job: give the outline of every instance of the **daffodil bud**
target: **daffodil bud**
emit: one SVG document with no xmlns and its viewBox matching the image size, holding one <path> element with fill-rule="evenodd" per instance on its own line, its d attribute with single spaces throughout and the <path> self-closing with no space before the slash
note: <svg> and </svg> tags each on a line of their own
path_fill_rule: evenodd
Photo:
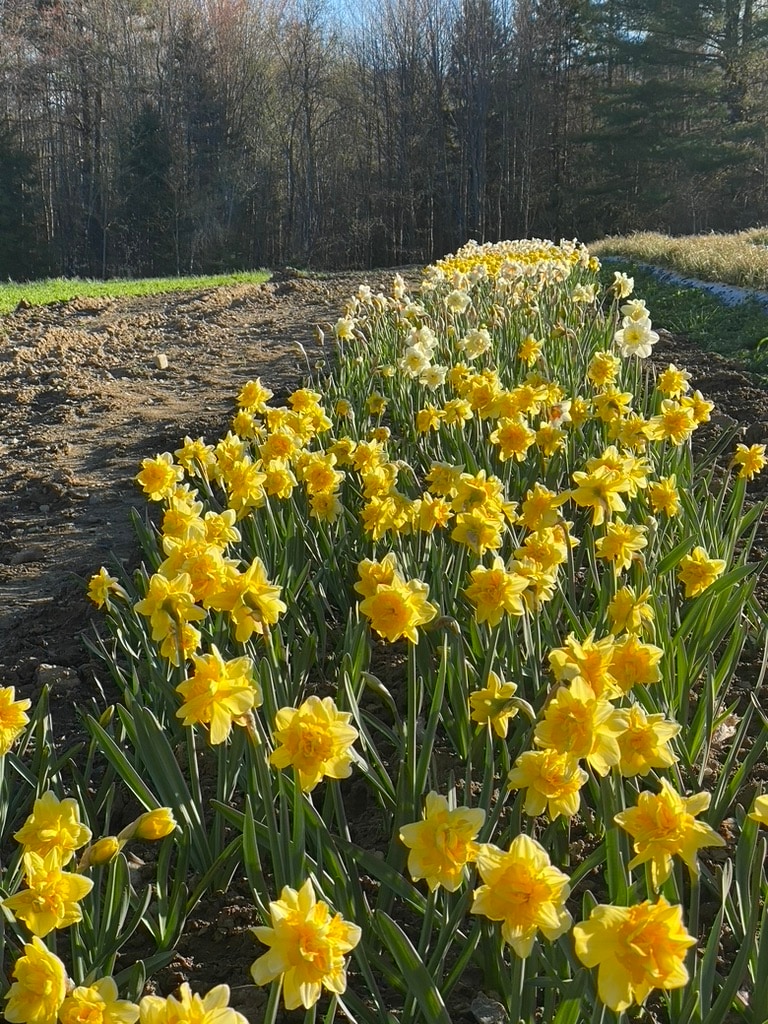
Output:
<svg viewBox="0 0 768 1024">
<path fill-rule="evenodd" d="M 106 865 L 116 857 L 124 844 L 115 836 L 106 836 L 92 844 L 85 849 L 78 865 L 78 870 L 81 872 L 91 867 Z"/>
<path fill-rule="evenodd" d="M 172 810 L 166 806 L 145 813 L 136 822 L 135 838 L 142 840 L 156 841 L 170 835 L 177 827 Z"/>
</svg>

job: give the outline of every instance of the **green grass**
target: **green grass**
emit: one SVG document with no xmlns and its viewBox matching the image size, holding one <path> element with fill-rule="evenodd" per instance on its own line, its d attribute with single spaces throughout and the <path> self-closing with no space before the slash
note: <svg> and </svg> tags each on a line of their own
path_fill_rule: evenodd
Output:
<svg viewBox="0 0 768 1024">
<path fill-rule="evenodd" d="M 622 270 L 635 280 L 635 295 L 646 299 L 655 327 L 662 327 L 674 334 L 682 335 L 705 351 L 714 352 L 743 363 L 746 370 L 763 378 L 768 377 L 768 311 L 757 300 L 748 300 L 743 303 L 729 306 L 715 296 L 696 288 L 660 281 L 650 272 L 627 260 L 604 262 L 601 276 L 605 286 L 612 282 L 614 270 Z"/>
<path fill-rule="evenodd" d="M 80 297 L 85 298 L 116 298 L 130 296 L 140 296 L 183 291 L 187 291 L 239 284 L 258 284 L 269 280 L 270 272 L 265 270 L 255 271 L 244 271 L 217 275 L 134 279 L 119 279 L 104 281 L 74 278 L 59 278 L 21 284 L 10 282 L 0 285 L 0 315 L 12 312 L 22 299 L 34 306 L 45 305 Z"/>
</svg>

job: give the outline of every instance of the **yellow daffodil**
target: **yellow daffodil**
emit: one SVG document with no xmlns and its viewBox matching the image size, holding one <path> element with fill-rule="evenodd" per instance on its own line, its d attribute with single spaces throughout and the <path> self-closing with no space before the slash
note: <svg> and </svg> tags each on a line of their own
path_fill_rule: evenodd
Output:
<svg viewBox="0 0 768 1024">
<path fill-rule="evenodd" d="M 592 509 L 592 526 L 602 525 L 614 512 L 624 512 L 626 507 L 620 493 L 626 489 L 625 482 L 621 474 L 610 471 L 604 467 L 600 467 L 593 472 L 576 471 L 572 475 L 573 482 L 578 486 L 568 494 L 578 507 L 588 507 Z"/>
<path fill-rule="evenodd" d="M 618 576 L 622 571 L 630 568 L 633 560 L 647 544 L 646 530 L 645 526 L 635 525 L 617 520 L 606 524 L 605 534 L 595 541 L 595 552 L 597 556 L 613 564 L 614 575 Z"/>
<path fill-rule="evenodd" d="M 552 865 L 544 846 L 523 833 L 514 839 L 506 852 L 487 844 L 480 847 L 476 860 L 478 871 L 484 884 L 475 890 L 471 912 L 502 923 L 502 936 L 520 958 L 529 957 L 539 931 L 552 942 L 566 932 L 571 924 L 571 916 L 564 906 L 570 891 L 567 876 Z"/>
<path fill-rule="evenodd" d="M 338 779 L 350 777 L 353 757 L 352 746 L 358 736 L 358 731 L 350 724 L 351 714 L 339 711 L 331 697 L 322 698 L 312 695 L 299 708 L 285 707 L 277 712 L 274 728 L 275 749 L 270 757 L 270 763 L 278 768 L 295 767 L 302 790 L 309 792 L 325 777 Z"/>
<path fill-rule="evenodd" d="M 670 904 L 661 896 L 656 903 L 648 901 L 632 907 L 601 905 L 594 907 L 588 920 L 574 926 L 573 932 L 576 955 L 587 968 L 598 967 L 598 994 L 601 1002 L 619 1014 L 635 1003 L 642 1004 L 651 991 L 656 989 L 669 990 L 685 986 L 690 978 L 684 961 L 688 950 L 697 940 L 687 933 L 683 924 L 681 907 Z"/>
<path fill-rule="evenodd" d="M 0 756 L 7 754 L 18 737 L 29 722 L 29 718 L 25 712 L 31 707 L 31 700 L 27 699 L 15 700 L 15 687 L 0 687 Z"/>
<path fill-rule="evenodd" d="M 261 379 L 248 380 L 241 388 L 237 396 L 236 402 L 239 408 L 248 410 L 255 413 L 264 413 L 269 401 L 273 396 L 273 392 L 262 384 Z"/>
<path fill-rule="evenodd" d="M 710 559 L 704 547 L 696 546 L 692 552 L 681 559 L 678 569 L 678 578 L 685 588 L 685 597 L 689 598 L 698 596 L 711 586 L 723 573 L 725 569 L 726 561 L 719 559 Z"/>
<path fill-rule="evenodd" d="M 9 1024 L 55 1024 L 67 994 L 67 978 L 65 966 L 57 956 L 49 951 L 43 942 L 36 935 L 30 943 L 24 945 L 23 954 L 16 962 L 13 969 L 13 982 L 6 996 L 7 1002 L 4 1015 Z"/>
<path fill-rule="evenodd" d="M 127 1000 L 120 1000 L 116 982 L 110 976 L 93 982 L 91 985 L 75 987 L 66 997 L 59 1011 L 59 1024 L 83 1024 L 87 1021 L 91 1024 L 134 1024 L 139 1018 L 139 1006 Z"/>
<path fill-rule="evenodd" d="M 404 637 L 412 643 L 418 643 L 418 628 L 432 621 L 438 613 L 438 607 L 428 601 L 428 585 L 418 580 L 403 581 L 399 576 L 395 575 L 391 582 L 379 584 L 374 593 L 359 603 L 359 610 L 370 622 L 371 628 L 391 643 Z"/>
<path fill-rule="evenodd" d="M 673 517 L 679 514 L 681 508 L 677 486 L 676 474 L 672 474 L 668 477 L 662 478 L 654 482 L 649 483 L 648 490 L 648 495 L 654 514 L 663 514 L 669 517 Z"/>
<path fill-rule="evenodd" d="M 172 809 L 168 807 L 159 807 L 143 813 L 130 824 L 123 829 L 117 838 L 121 842 L 125 842 L 131 839 L 137 839 L 141 841 L 154 842 L 165 838 L 173 833 L 177 827 Z"/>
<path fill-rule="evenodd" d="M 158 641 L 165 639 L 170 634 L 174 635 L 178 624 L 203 620 L 206 616 L 205 611 L 195 605 L 194 596 L 191 591 L 191 579 L 188 573 L 182 573 L 170 579 L 159 573 L 155 573 L 150 578 L 146 597 L 134 604 L 134 610 L 150 619 L 153 640 Z"/>
<path fill-rule="evenodd" d="M 768 827 L 768 794 L 756 796 L 749 817 L 764 826 Z"/>
<path fill-rule="evenodd" d="M 691 435 L 697 426 L 692 409 L 688 406 L 670 399 L 664 399 L 661 404 L 661 413 L 650 418 L 647 427 L 647 434 L 653 441 L 669 440 L 676 446 L 682 445 Z"/>
<path fill-rule="evenodd" d="M 675 364 L 672 363 L 663 371 L 659 374 L 656 385 L 658 390 L 668 398 L 672 399 L 681 397 L 682 395 L 690 390 L 690 384 L 691 374 L 686 370 L 677 368 Z"/>
<path fill-rule="evenodd" d="M 311 881 L 307 880 L 298 891 L 287 886 L 282 889 L 280 899 L 270 903 L 271 927 L 257 927 L 252 930 L 259 941 L 270 947 L 268 952 L 255 961 L 251 967 L 251 975 L 256 985 L 266 985 L 281 976 L 284 1002 L 287 1010 L 312 1007 L 320 997 L 323 988 L 332 993 L 342 995 L 346 989 L 346 956 L 359 943 L 362 933 L 358 926 L 346 921 L 338 914 L 333 914 L 325 902 L 317 901 Z"/>
<path fill-rule="evenodd" d="M 485 820 L 485 810 L 461 807 L 451 810 L 445 797 L 431 791 L 426 797 L 424 820 L 402 826 L 399 833 L 400 839 L 409 850 L 408 869 L 415 882 L 424 877 L 431 891 L 441 886 L 452 892 L 458 888 L 463 879 L 465 866 L 474 860 L 478 849 L 475 839 Z"/>
<path fill-rule="evenodd" d="M 634 704 L 627 711 L 627 721 L 625 730 L 618 736 L 618 741 L 620 753 L 619 770 L 623 777 L 631 777 L 637 775 L 645 776 L 653 769 L 667 769 L 678 759 L 669 747 L 669 743 L 682 729 L 678 723 L 667 720 L 662 713 L 648 715 L 639 705 Z"/>
<path fill-rule="evenodd" d="M 696 821 L 695 817 L 708 808 L 711 798 L 709 793 L 703 792 L 687 798 L 680 796 L 666 779 L 661 779 L 661 793 L 643 792 L 639 794 L 637 805 L 616 815 L 614 820 L 633 837 L 636 856 L 627 864 L 630 869 L 650 861 L 653 885 L 657 889 L 671 874 L 673 856 L 680 855 L 694 877 L 698 876 L 697 850 L 705 846 L 725 846 L 725 840 L 707 824 Z"/>
<path fill-rule="evenodd" d="M 620 756 L 618 737 L 626 727 L 626 715 L 624 711 L 615 709 L 608 700 L 596 698 L 590 686 L 581 677 L 575 677 L 569 687 L 559 687 L 547 705 L 544 716 L 535 727 L 534 738 L 536 745 L 569 755 L 578 760 L 584 759 L 601 776 L 607 775 L 611 768 L 618 763 Z"/>
<path fill-rule="evenodd" d="M 176 713 L 185 726 L 201 724 L 209 727 L 210 742 L 215 745 L 224 742 L 230 735 L 233 723 L 261 704 L 261 692 L 253 674 L 253 663 L 249 657 L 242 657 L 225 661 L 215 645 L 211 645 L 210 654 L 192 657 L 194 673 L 176 688 L 184 702 Z"/>
<path fill-rule="evenodd" d="M 214 607 L 229 612 L 231 622 L 235 628 L 235 638 L 240 643 L 246 643 L 254 633 L 262 635 L 267 631 L 269 626 L 276 624 L 281 614 L 287 610 L 287 606 L 280 598 L 281 588 L 269 582 L 264 564 L 257 555 L 253 560 L 246 572 L 228 579 L 226 585 L 217 597 Z"/>
<path fill-rule="evenodd" d="M 119 597 L 127 601 L 128 596 L 126 591 L 121 585 L 118 580 L 109 573 L 103 566 L 98 572 L 91 577 L 88 585 L 87 596 L 98 608 L 102 608 L 109 603 L 111 597 Z"/>
<path fill-rule="evenodd" d="M 247 1020 L 242 1014 L 228 1006 L 230 995 L 229 986 L 224 984 L 216 986 L 203 996 L 191 991 L 189 984 L 185 982 L 179 988 L 177 994 L 163 997 L 153 995 L 145 996 L 141 999 L 139 1006 L 141 1024 L 211 1024 L 248 1024 Z"/>
<path fill-rule="evenodd" d="M 583 640 L 579 640 L 574 634 L 569 634 L 563 647 L 552 650 L 549 655 L 549 663 L 556 681 L 569 681 L 580 675 L 591 688 L 596 696 L 611 699 L 621 693 L 611 669 L 614 653 L 615 641 L 612 635 L 596 641 L 593 630 Z"/>
<path fill-rule="evenodd" d="M 738 477 L 750 480 L 766 467 L 766 444 L 754 444 L 748 447 L 743 444 L 738 444 L 732 462 L 732 466 L 739 466 Z"/>
<path fill-rule="evenodd" d="M 657 646 L 642 642 L 636 634 L 628 633 L 615 642 L 610 669 L 618 687 L 622 693 L 626 694 L 636 685 L 645 686 L 658 682 L 662 679 L 659 665 L 664 652 Z"/>
<path fill-rule="evenodd" d="M 14 834 L 16 841 L 23 845 L 25 853 L 31 851 L 43 857 L 52 852 L 57 854 L 61 866 L 65 865 L 73 858 L 75 851 L 88 843 L 92 835 L 91 830 L 80 822 L 80 809 L 77 801 L 71 798 L 61 800 L 51 791 L 45 791 L 34 803 L 32 811 L 19 831 Z"/>
<path fill-rule="evenodd" d="M 142 469 L 135 478 L 150 501 L 161 501 L 169 497 L 173 492 L 177 484 L 183 479 L 184 473 L 183 467 L 174 463 L 173 456 L 167 452 L 141 461 Z"/>
<path fill-rule="evenodd" d="M 495 672 L 490 670 L 486 686 L 471 693 L 469 697 L 470 719 L 481 724 L 490 724 L 497 736 L 503 739 L 507 736 L 509 720 L 518 713 L 520 704 L 511 700 L 517 690 L 516 684 L 502 680 Z"/>
<path fill-rule="evenodd" d="M 625 631 L 637 634 L 652 626 L 655 616 L 653 609 L 650 604 L 651 589 L 647 588 L 638 595 L 633 587 L 625 586 L 618 590 L 609 603 L 607 611 L 612 634 L 619 634 Z"/>
<path fill-rule="evenodd" d="M 504 615 L 519 616 L 524 614 L 525 605 L 521 595 L 528 585 L 528 579 L 506 570 L 503 559 L 496 555 L 491 568 L 480 566 L 470 573 L 472 584 L 463 591 L 475 607 L 475 617 L 478 622 L 487 622 L 492 627 L 498 624 Z"/>
<path fill-rule="evenodd" d="M 55 849 L 43 856 L 33 852 L 24 853 L 24 875 L 27 887 L 3 900 L 3 906 L 19 920 L 23 921 L 34 935 L 43 937 L 53 930 L 66 927 L 82 920 L 82 911 L 78 903 L 92 890 L 93 881 L 73 872 L 62 872 L 60 857 Z"/>
<path fill-rule="evenodd" d="M 508 775 L 508 784 L 512 789 L 527 789 L 524 805 L 525 813 L 530 816 L 537 816 L 547 810 L 552 821 L 561 815 L 570 818 L 577 813 L 580 802 L 580 790 L 587 780 L 587 773 L 579 767 L 578 762 L 573 756 L 546 748 L 538 751 L 527 751 L 520 755 Z"/>
</svg>

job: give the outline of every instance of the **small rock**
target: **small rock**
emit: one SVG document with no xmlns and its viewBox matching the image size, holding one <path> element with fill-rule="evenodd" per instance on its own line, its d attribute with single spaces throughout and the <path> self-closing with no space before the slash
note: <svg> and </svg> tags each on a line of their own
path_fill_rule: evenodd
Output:
<svg viewBox="0 0 768 1024">
<path fill-rule="evenodd" d="M 14 553 L 8 558 L 8 564 L 13 565 L 18 565 L 31 562 L 43 561 L 45 557 L 45 548 L 41 545 L 33 545 Z"/>
<path fill-rule="evenodd" d="M 472 1015 L 479 1024 L 507 1024 L 509 1018 L 502 1004 L 495 1000 L 490 998 L 483 993 L 479 993 L 473 1000 L 470 1007 Z"/>
<path fill-rule="evenodd" d="M 48 513 L 50 510 L 50 505 L 48 504 L 41 504 L 39 507 L 39 511 L 44 514 Z"/>
<path fill-rule="evenodd" d="M 160 370 L 166 370 L 169 365 L 169 361 L 167 355 L 164 353 L 158 353 L 155 357 L 155 363 L 156 367 Z"/>
<path fill-rule="evenodd" d="M 764 421 L 760 421 L 749 425 L 746 429 L 744 436 L 744 443 L 749 446 L 756 444 L 766 443 L 768 440 L 768 422 Z"/>
<path fill-rule="evenodd" d="M 62 666 L 42 663 L 36 668 L 35 681 L 40 688 L 47 687 L 53 690 L 72 690 L 79 686 L 80 679 L 75 669 Z"/>
</svg>

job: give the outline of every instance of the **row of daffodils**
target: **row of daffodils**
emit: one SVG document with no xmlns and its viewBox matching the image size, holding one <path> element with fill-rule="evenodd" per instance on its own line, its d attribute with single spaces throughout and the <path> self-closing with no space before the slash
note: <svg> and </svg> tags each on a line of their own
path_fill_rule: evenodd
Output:
<svg viewBox="0 0 768 1024">
<path fill-rule="evenodd" d="M 768 922 L 764 832 L 768 803 L 751 781 L 765 758 L 768 729 L 761 703 L 767 618 L 754 593 L 763 567 L 752 554 L 763 508 L 748 497 L 748 483 L 766 464 L 764 445 L 742 445 L 681 367 L 651 365 L 659 334 L 625 274 L 607 281 L 582 245 L 533 241 L 468 246 L 430 267 L 409 287 L 399 276 L 386 296 L 362 284 L 328 334 L 333 370 L 279 401 L 259 379 L 241 384 L 230 431 L 215 443 L 187 437 L 177 451 L 146 458 L 136 479 L 151 505 L 138 527 L 145 567 L 131 578 L 101 569 L 88 594 L 105 612 L 107 629 L 97 648 L 124 702 L 84 716 L 93 785 L 65 757 L 44 759 L 47 717 L 5 690 L 1 710 L 6 828 L 15 841 L 4 872 L 6 1020 L 28 1024 L 242 1022 L 223 983 L 202 996 L 185 984 L 171 995 L 147 994 L 146 977 L 170 960 L 194 905 L 211 889 L 247 884 L 255 906 L 251 976 L 229 977 L 252 1021 L 275 1022 L 286 1009 L 363 1022 L 450 1022 L 480 990 L 499 1004 L 500 1019 L 578 1024 L 636 1014 L 638 1003 L 666 1024 L 763 1023 L 768 1005 Z M 150 841 L 141 853 L 155 875 L 151 885 L 137 881 L 124 847 Z M 137 929 L 150 953 L 121 959 L 119 952 Z"/>
</svg>

